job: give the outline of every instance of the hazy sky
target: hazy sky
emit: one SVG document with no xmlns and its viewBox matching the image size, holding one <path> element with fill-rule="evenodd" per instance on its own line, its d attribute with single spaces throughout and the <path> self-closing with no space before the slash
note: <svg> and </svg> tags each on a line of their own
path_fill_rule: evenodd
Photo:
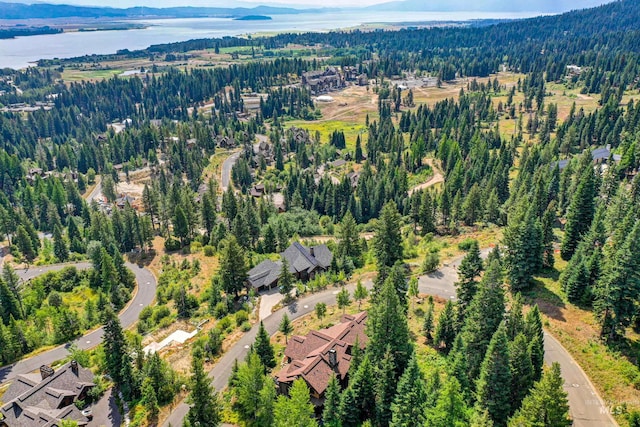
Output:
<svg viewBox="0 0 640 427">
<path fill-rule="evenodd" d="M 391 1 L 392 0 L 17 0 L 27 2 L 40 2 L 66 4 L 121 7 L 141 6 L 160 7 L 185 6 L 226 7 L 246 6 L 251 7 L 261 4 L 278 5 L 287 5 L 297 7 L 341 7 L 364 6 Z M 578 8 L 585 7 L 583 0 L 563 0 L 563 5 L 569 5 L 569 8 Z M 467 0 L 475 4 L 491 2 L 491 0 Z M 513 0 L 525 4 L 527 0 Z M 599 3 L 607 2 L 612 0 L 601 0 Z"/>
<path fill-rule="evenodd" d="M 99 6 L 125 7 L 138 6 L 162 7 L 183 6 L 198 6 L 211 7 L 246 6 L 251 7 L 262 4 L 278 4 L 299 7 L 325 7 L 366 6 L 386 2 L 391 0 L 241 0 L 237 1 L 231 0 L 42 0 L 39 2 L 66 4 L 92 5 Z"/>
</svg>

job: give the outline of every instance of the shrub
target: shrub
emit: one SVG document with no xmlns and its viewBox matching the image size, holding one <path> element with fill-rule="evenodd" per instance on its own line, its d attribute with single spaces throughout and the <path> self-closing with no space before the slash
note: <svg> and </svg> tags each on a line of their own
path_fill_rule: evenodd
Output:
<svg viewBox="0 0 640 427">
<path fill-rule="evenodd" d="M 210 245 L 207 245 L 203 247 L 203 252 L 206 257 L 211 257 L 215 255 L 215 249 L 214 247 Z"/>
<path fill-rule="evenodd" d="M 152 316 L 152 320 L 154 324 L 158 324 L 159 323 L 164 319 L 169 317 L 171 313 L 169 308 L 168 307 L 164 305 L 160 305 L 155 308 Z"/>
<path fill-rule="evenodd" d="M 230 316 L 223 316 L 225 317 L 221 318 L 218 324 L 218 328 L 222 331 L 228 330 L 227 329 L 232 325 L 232 321 Z"/>
<path fill-rule="evenodd" d="M 164 246 L 166 251 L 175 251 L 179 249 L 181 245 L 179 240 L 172 238 L 167 238 L 169 239 L 165 240 Z"/>
<path fill-rule="evenodd" d="M 240 326 L 241 325 L 248 320 L 248 316 L 247 312 L 243 310 L 239 310 L 235 315 L 236 326 Z"/>
<path fill-rule="evenodd" d="M 426 256 L 422 266 L 422 273 L 430 273 L 435 271 L 439 267 L 440 261 L 439 252 L 429 252 Z"/>
<path fill-rule="evenodd" d="M 150 327 L 147 321 L 143 320 L 139 320 L 136 325 L 136 327 L 137 333 L 142 335 L 149 331 Z"/>
<path fill-rule="evenodd" d="M 213 312 L 214 316 L 218 319 L 221 319 L 225 317 L 228 313 L 228 309 L 227 304 L 223 301 L 219 301 L 215 306 Z M 227 328 L 222 328 L 225 329 Z"/>
<path fill-rule="evenodd" d="M 152 316 L 154 310 L 151 306 L 147 306 L 143 308 L 139 315 L 139 320 L 144 321 L 148 319 Z"/>
<path fill-rule="evenodd" d="M 474 243 L 475 241 L 475 239 L 470 238 L 466 238 L 458 244 L 458 248 L 461 250 L 466 251 L 468 251 Z"/>
<path fill-rule="evenodd" d="M 247 321 L 246 321 L 242 323 L 241 328 L 242 332 L 247 332 L 252 328 L 251 324 Z"/>
<path fill-rule="evenodd" d="M 166 317 L 162 319 L 161 320 L 158 325 L 159 328 L 161 329 L 166 328 L 172 325 L 173 323 L 173 321 L 171 317 Z"/>
<path fill-rule="evenodd" d="M 209 331 L 208 338 L 205 344 L 205 350 L 210 354 L 214 356 L 218 355 L 222 349 L 223 336 L 221 330 L 215 327 Z"/>
</svg>

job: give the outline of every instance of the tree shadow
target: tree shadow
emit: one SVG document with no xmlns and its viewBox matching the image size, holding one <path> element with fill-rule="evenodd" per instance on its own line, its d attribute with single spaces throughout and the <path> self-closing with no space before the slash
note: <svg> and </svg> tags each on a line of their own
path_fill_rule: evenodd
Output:
<svg viewBox="0 0 640 427">
<path fill-rule="evenodd" d="M 545 286 L 544 282 L 534 278 L 532 289 L 525 296 L 534 301 L 529 301 L 537 304 L 541 312 L 545 315 L 557 321 L 566 321 L 562 311 L 566 306 L 566 305 L 562 297 L 557 293 Z M 552 270 L 555 272 L 550 272 L 551 275 L 544 275 L 540 277 L 550 277 L 556 275 L 557 271 L 558 270 Z"/>
<path fill-rule="evenodd" d="M 130 263 L 138 265 L 140 267 L 148 267 L 153 261 L 157 255 L 155 249 L 151 249 L 145 252 L 131 252 L 126 254 L 126 258 Z"/>
<path fill-rule="evenodd" d="M 444 277 L 444 273 L 439 269 L 435 271 L 427 274 L 425 275 L 430 278 L 441 279 Z"/>
<path fill-rule="evenodd" d="M 286 306 L 289 312 L 293 314 L 295 314 L 298 310 L 298 304 L 297 300 L 291 300 L 287 306 Z"/>
</svg>

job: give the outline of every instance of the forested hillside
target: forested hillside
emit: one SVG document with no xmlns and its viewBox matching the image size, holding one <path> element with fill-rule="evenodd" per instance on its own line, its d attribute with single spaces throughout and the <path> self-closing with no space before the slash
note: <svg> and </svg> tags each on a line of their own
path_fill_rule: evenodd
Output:
<svg viewBox="0 0 640 427">
<path fill-rule="evenodd" d="M 618 405 L 617 421 L 637 426 L 638 409 L 637 331 L 640 327 L 640 207 L 639 2 L 623 0 L 594 9 L 481 27 L 389 31 L 286 34 L 254 39 L 201 40 L 153 47 L 141 52 L 43 62 L 36 68 L 0 71 L 0 227 L 4 266 L 0 284 L 0 363 L 9 364 L 51 345 L 65 343 L 99 324 L 105 324 L 105 342 L 89 353 L 72 348 L 73 356 L 92 366 L 101 390 L 113 384 L 131 409 L 132 425 L 153 425 L 166 419 L 184 396 L 180 384 L 192 391 L 185 425 L 217 425 L 222 421 L 247 425 L 312 425 L 351 426 L 567 426 L 570 412 L 559 365 L 543 369 L 545 332 L 560 330 L 580 362 L 608 401 L 628 397 L 628 403 Z M 249 270 L 263 261 L 277 262 L 293 241 L 304 241 L 311 248 L 324 244 L 332 254 L 329 267 L 305 277 L 282 261 L 277 272 L 282 302 L 295 314 L 296 298 L 335 294 L 339 310 L 356 312 L 347 288 L 328 289 L 361 280 L 353 299 L 368 310 L 367 348 L 349 355 L 350 371 L 311 400 L 307 383 L 299 379 L 279 398 L 271 380 L 292 330 L 305 330 L 311 317 L 279 327 L 286 344 L 269 337 L 256 306 L 260 290 L 248 286 Z M 115 313 L 127 304 L 136 286 L 125 259 L 144 265 L 159 277 L 155 305 L 142 308 L 135 331 L 123 332 Z M 245 361 L 234 365 L 226 392 L 219 397 L 205 374 L 225 351 L 232 351 L 239 336 L 254 329 L 258 336 Z M 430 299 L 420 286 L 445 258 L 460 257 L 455 299 Z M 141 74 L 69 81 L 69 68 L 101 67 L 122 61 L 145 60 Z M 143 343 L 195 325 L 199 336 L 176 349 L 146 355 Z M 21 283 L 14 268 L 88 260 L 87 272 L 70 268 Z M 324 79 L 340 82 L 330 93 L 341 101 L 321 103 L 311 82 Z M 219 62 L 210 67 L 192 60 L 205 52 Z M 319 304 L 314 309 L 320 325 L 328 307 Z M 176 54 L 185 59 L 185 66 L 172 66 Z M 582 323 L 561 328 L 574 315 Z"/>
</svg>

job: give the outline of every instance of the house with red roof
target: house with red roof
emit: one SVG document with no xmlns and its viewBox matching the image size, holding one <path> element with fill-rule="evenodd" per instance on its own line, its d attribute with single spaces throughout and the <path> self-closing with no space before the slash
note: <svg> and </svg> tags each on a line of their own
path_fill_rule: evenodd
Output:
<svg viewBox="0 0 640 427">
<path fill-rule="evenodd" d="M 288 394 L 289 388 L 296 379 L 303 378 L 309 387 L 312 401 L 315 405 L 320 406 L 324 403 L 324 394 L 332 374 L 335 374 L 342 387 L 346 386 L 352 357 L 353 347 L 357 341 L 361 349 L 366 348 L 367 338 L 365 334 L 366 312 L 362 312 L 355 315 L 343 315 L 340 323 L 325 329 L 310 332 L 305 336 L 295 336 L 291 337 L 285 350 L 287 364 L 279 373 L 276 378 L 279 393 Z"/>
</svg>

